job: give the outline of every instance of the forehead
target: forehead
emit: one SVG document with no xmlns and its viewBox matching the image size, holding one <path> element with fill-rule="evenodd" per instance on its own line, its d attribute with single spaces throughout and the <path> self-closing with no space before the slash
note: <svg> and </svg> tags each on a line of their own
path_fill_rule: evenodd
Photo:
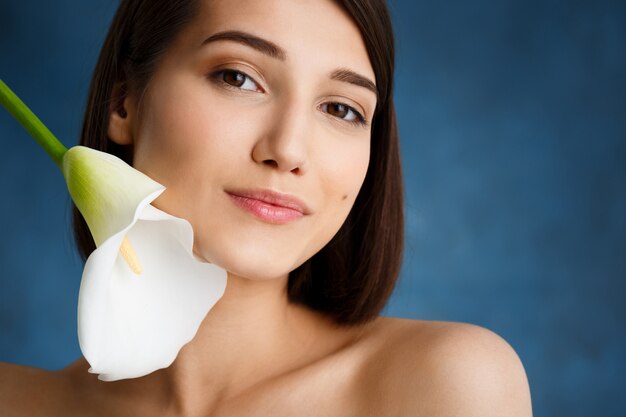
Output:
<svg viewBox="0 0 626 417">
<path fill-rule="evenodd" d="M 190 48 L 199 48 L 203 40 L 214 33 L 230 30 L 241 30 L 269 40 L 286 51 L 286 63 L 293 65 L 312 65 L 328 67 L 347 67 L 374 79 L 374 75 L 360 31 L 349 15 L 338 4 L 330 0 L 199 0 L 201 10 L 185 32 L 182 41 Z"/>
</svg>

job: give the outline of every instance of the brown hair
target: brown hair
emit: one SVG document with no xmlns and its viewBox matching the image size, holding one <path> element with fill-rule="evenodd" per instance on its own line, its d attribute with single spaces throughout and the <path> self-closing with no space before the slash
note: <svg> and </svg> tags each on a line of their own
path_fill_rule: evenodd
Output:
<svg viewBox="0 0 626 417">
<path fill-rule="evenodd" d="M 336 0 L 359 27 L 375 74 L 378 96 L 378 100 L 372 123 L 370 162 L 364 182 L 348 217 L 337 233 L 325 247 L 289 274 L 288 295 L 290 302 L 303 304 L 330 317 L 339 325 L 349 326 L 367 322 L 379 314 L 393 291 L 401 266 L 404 234 L 403 191 L 398 133 L 393 99 L 394 39 L 390 17 L 384 0 Z M 111 96 L 115 82 L 121 82 L 138 93 L 143 93 L 160 59 L 176 36 L 198 13 L 199 0 L 122 0 L 110 27 L 99 56 L 91 81 L 80 140 L 79 144 L 114 154 L 132 165 L 132 146 L 121 146 L 108 139 L 107 132 Z M 80 255 L 85 260 L 96 247 L 82 214 L 72 205 L 74 234 Z"/>
</svg>

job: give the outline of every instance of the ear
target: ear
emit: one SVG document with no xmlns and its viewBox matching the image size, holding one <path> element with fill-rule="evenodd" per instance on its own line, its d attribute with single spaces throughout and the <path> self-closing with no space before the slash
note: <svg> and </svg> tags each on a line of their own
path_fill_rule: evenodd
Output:
<svg viewBox="0 0 626 417">
<path fill-rule="evenodd" d="M 109 138 L 114 142 L 120 145 L 129 145 L 133 144 L 133 124 L 136 118 L 136 111 L 135 102 L 133 96 L 129 95 L 125 82 L 116 82 L 112 91 L 109 109 L 109 117 L 107 133 Z"/>
</svg>

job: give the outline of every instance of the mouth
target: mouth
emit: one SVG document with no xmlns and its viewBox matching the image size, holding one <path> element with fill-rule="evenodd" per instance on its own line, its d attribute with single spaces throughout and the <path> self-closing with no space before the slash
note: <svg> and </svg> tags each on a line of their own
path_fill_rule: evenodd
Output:
<svg viewBox="0 0 626 417">
<path fill-rule="evenodd" d="M 259 189 L 255 190 L 225 190 L 235 205 L 263 221 L 272 224 L 285 224 L 300 219 L 311 212 L 304 202 L 294 196 L 265 189 Z"/>
</svg>

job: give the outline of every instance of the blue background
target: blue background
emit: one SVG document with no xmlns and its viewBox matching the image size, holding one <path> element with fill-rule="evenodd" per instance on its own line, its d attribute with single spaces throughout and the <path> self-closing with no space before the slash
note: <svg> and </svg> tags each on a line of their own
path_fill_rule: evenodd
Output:
<svg viewBox="0 0 626 417">
<path fill-rule="evenodd" d="M 517 351 L 528 372 L 535 416 L 625 416 L 626 242 L 626 2 L 613 1 L 497 0 L 471 2 L 448 0 L 439 2 L 390 0 L 397 39 L 396 97 L 407 194 L 407 252 L 399 285 L 383 314 L 408 318 L 469 322 L 491 329 L 507 340 Z M 0 113 L 0 141 L 3 151 L 0 167 L 0 231 L 0 360 L 50 369 L 60 369 L 80 356 L 76 334 L 76 305 L 82 265 L 74 249 L 70 226 L 70 201 L 62 177 L 48 157 L 3 109 Z M 89 79 L 116 3 L 102 0 L 56 2 L 0 0 L 0 76 L 68 146 L 77 142 Z"/>
</svg>

